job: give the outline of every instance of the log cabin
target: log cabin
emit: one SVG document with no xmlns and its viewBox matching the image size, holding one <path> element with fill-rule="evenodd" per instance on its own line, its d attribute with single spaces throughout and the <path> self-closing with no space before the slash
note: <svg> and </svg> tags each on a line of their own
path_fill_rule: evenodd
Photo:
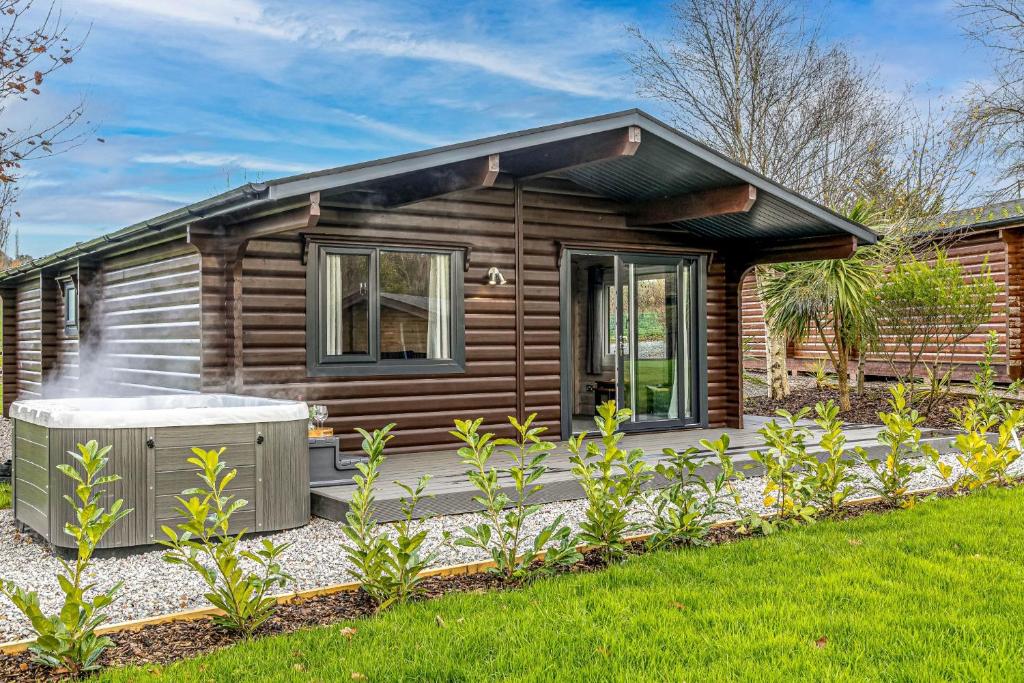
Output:
<svg viewBox="0 0 1024 683">
<path fill-rule="evenodd" d="M 593 416 L 595 404 L 613 397 L 633 410 L 629 430 L 742 427 L 740 291 L 746 274 L 757 263 L 847 257 L 877 235 L 750 170 L 639 110 L 630 110 L 240 187 L 0 273 L 3 331 L 2 383 L 5 412 L 14 400 L 62 395 L 101 396 L 212 392 L 291 398 L 325 405 L 344 448 L 359 447 L 353 428 L 398 423 L 393 452 L 422 451 L 453 443 L 448 432 L 455 417 L 482 417 L 489 428 L 535 412 L 551 435 L 566 438 Z"/>
<path fill-rule="evenodd" d="M 983 355 L 986 338 L 995 331 L 998 345 L 995 367 L 998 382 L 1007 383 L 1024 376 L 1024 349 L 1020 343 L 1024 320 L 1024 201 L 1016 199 L 945 213 L 920 222 L 921 241 L 928 250 L 943 250 L 948 258 L 959 262 L 967 278 L 981 277 L 987 273 L 999 286 L 999 293 L 994 303 L 990 319 L 956 346 L 949 362 L 940 364 L 940 371 L 951 370 L 954 380 L 965 381 L 970 379 Z M 745 277 L 742 287 L 742 332 L 746 348 L 745 366 L 748 371 L 765 371 L 765 326 L 763 306 L 757 294 L 755 275 L 752 271 Z M 787 351 L 787 369 L 792 373 L 811 372 L 821 362 L 830 373 L 832 369 L 825 347 L 812 335 L 806 339 L 790 342 Z M 895 375 L 888 361 L 879 353 L 869 353 L 864 360 L 865 375 L 874 379 L 893 379 Z M 893 360 L 900 368 L 905 362 L 897 355 Z M 850 364 L 850 373 L 856 372 L 854 359 Z"/>
</svg>

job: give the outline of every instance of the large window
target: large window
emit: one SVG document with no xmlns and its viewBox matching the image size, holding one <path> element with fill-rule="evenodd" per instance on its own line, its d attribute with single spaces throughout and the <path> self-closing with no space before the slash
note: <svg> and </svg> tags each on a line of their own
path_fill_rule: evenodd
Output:
<svg viewBox="0 0 1024 683">
<path fill-rule="evenodd" d="M 308 318 L 310 370 L 315 374 L 367 374 L 457 372 L 463 368 L 462 272 L 462 250 L 424 250 L 393 247 L 353 247 L 317 244 L 310 265 L 312 292 Z"/>
</svg>

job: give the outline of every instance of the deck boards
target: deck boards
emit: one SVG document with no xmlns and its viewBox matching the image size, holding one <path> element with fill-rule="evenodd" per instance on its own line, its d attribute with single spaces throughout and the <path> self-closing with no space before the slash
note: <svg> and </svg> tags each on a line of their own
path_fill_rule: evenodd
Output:
<svg viewBox="0 0 1024 683">
<path fill-rule="evenodd" d="M 400 499 L 404 493 L 393 481 L 414 482 L 421 474 L 430 473 L 432 477 L 427 490 L 430 497 L 424 500 L 417 509 L 417 516 L 425 517 L 473 512 L 482 508 L 472 499 L 476 492 L 470 485 L 465 475 L 466 470 L 454 448 L 410 455 L 396 455 L 387 459 L 382 467 L 376 494 L 376 515 L 379 521 L 394 521 L 401 516 Z M 762 444 L 757 431 L 767 418 L 747 416 L 745 429 L 704 429 L 630 434 L 623 439 L 622 448 L 642 448 L 648 461 L 653 463 L 662 458 L 662 449 L 669 447 L 681 450 L 689 446 L 697 446 L 702 439 L 717 439 L 723 432 L 731 435 L 729 452 L 737 468 L 750 476 L 760 474 L 760 469 L 749 457 L 748 452 Z M 539 481 L 546 486 L 533 500 L 542 503 L 581 499 L 583 495 L 571 472 L 570 455 L 563 441 L 550 453 L 547 463 L 549 470 Z M 313 514 L 334 521 L 343 520 L 354 489 L 353 484 L 311 488 Z M 861 446 L 871 451 L 880 449 L 875 440 L 879 425 L 850 425 L 846 430 L 849 447 Z M 938 443 L 949 439 L 941 430 L 924 430 L 927 439 Z M 710 466 L 701 471 L 706 477 L 714 476 L 717 468 Z M 502 456 L 495 454 L 495 465 L 502 466 Z"/>
</svg>

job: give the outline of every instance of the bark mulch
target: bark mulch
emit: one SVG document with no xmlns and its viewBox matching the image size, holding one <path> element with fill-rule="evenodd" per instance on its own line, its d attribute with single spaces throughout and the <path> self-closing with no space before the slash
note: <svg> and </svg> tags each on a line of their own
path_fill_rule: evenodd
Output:
<svg viewBox="0 0 1024 683">
<path fill-rule="evenodd" d="M 111 634 L 113 645 L 105 651 L 100 660 L 103 667 L 136 665 L 157 671 L 176 660 L 199 656 L 228 646 L 242 640 L 237 634 L 217 626 L 208 618 L 191 621 L 166 623 L 148 626 L 136 631 Z M 256 636 L 263 637 L 372 616 L 376 610 L 371 599 L 362 591 L 346 591 L 282 605 Z M 424 599 L 433 599 L 451 592 L 479 592 L 515 589 L 523 584 L 508 584 L 493 574 L 480 573 L 468 575 L 429 578 L 424 581 Z M 32 661 L 32 655 L 27 652 L 16 655 L 0 655 L 0 681 L 18 682 L 71 680 L 72 676 L 66 672 L 56 671 Z M 836 519 L 848 519 L 870 513 L 890 512 L 897 508 L 885 502 L 873 502 L 866 504 L 855 504 L 844 507 Z M 712 527 L 705 540 L 710 545 L 738 542 L 751 536 L 739 533 L 734 524 Z M 587 551 L 582 562 L 564 570 L 564 573 L 581 573 L 601 570 L 607 565 L 595 551 Z M 641 555 L 648 551 L 643 541 L 634 541 L 627 548 L 627 555 Z M 957 495 L 951 490 L 944 490 L 936 494 L 943 497 Z"/>
<path fill-rule="evenodd" d="M 781 400 L 771 400 L 766 397 L 755 397 L 744 399 L 744 412 L 749 414 L 771 416 L 780 408 L 791 412 L 795 412 L 806 406 L 812 409 L 816 403 L 832 400 L 839 404 L 838 392 L 834 389 L 810 389 L 793 390 L 789 396 Z M 847 424 L 880 424 L 878 413 L 890 411 L 888 401 L 890 395 L 887 389 L 880 387 L 867 387 L 862 395 L 851 391 L 851 410 L 841 413 L 841 417 Z M 921 425 L 926 427 L 944 429 L 952 427 L 950 410 L 964 405 L 969 397 L 958 394 L 949 395 L 933 409 Z"/>
</svg>

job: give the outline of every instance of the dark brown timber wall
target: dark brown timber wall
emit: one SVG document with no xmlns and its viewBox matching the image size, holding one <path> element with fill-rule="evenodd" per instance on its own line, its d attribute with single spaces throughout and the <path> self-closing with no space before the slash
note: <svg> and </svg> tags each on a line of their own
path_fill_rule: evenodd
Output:
<svg viewBox="0 0 1024 683">
<path fill-rule="evenodd" d="M 1020 324 L 1008 316 L 1008 298 L 1019 297 L 1016 293 L 1022 281 L 1021 276 L 1008 278 L 1008 270 L 1012 264 L 1018 264 L 1024 253 L 1017 254 L 1017 232 L 1000 234 L 998 230 L 968 236 L 947 247 L 947 256 L 960 262 L 969 277 L 978 277 L 986 267 L 1000 287 L 991 318 L 957 347 L 952 361 L 956 365 L 954 376 L 959 379 L 968 379 L 975 371 L 977 362 L 981 359 L 986 338 L 991 330 L 996 331 L 999 342 L 999 353 L 996 361 L 1000 381 L 1009 380 L 1007 348 L 1008 340 L 1019 356 Z M 748 370 L 765 370 L 765 325 L 761 302 L 757 295 L 754 274 L 750 273 L 744 281 L 742 307 L 742 333 L 749 346 L 745 365 Z M 804 341 L 790 345 L 788 367 L 791 371 L 809 371 L 819 362 L 824 362 L 828 370 L 832 370 L 825 348 L 815 336 Z M 887 362 L 880 356 L 872 355 L 867 358 L 865 369 L 868 375 L 890 377 L 893 373 Z"/>
<path fill-rule="evenodd" d="M 308 377 L 306 365 L 306 268 L 302 261 L 303 240 L 295 233 L 250 242 L 244 256 L 242 281 L 243 393 L 295 398 L 327 405 L 331 416 L 328 424 L 343 436 L 343 448 L 358 448 L 354 427 L 375 428 L 392 421 L 398 424 L 395 453 L 453 445 L 448 432 L 455 417 L 484 417 L 487 428 L 500 428 L 508 415 L 534 412 L 555 437 L 560 427 L 559 243 L 616 249 L 658 246 L 681 248 L 680 232 L 628 229 L 616 203 L 555 185 L 522 191 L 522 223 L 516 226 L 516 190 L 508 184 L 419 203 L 393 211 L 372 211 L 323 205 L 319 225 L 307 232 L 368 243 L 378 240 L 415 246 L 425 241 L 471 247 L 465 282 L 466 369 L 464 374 L 366 377 Z M 724 425 L 732 412 L 738 413 L 738 382 L 728 375 L 726 322 L 728 317 L 723 263 L 717 259 L 710 272 L 708 316 L 710 420 L 713 425 Z M 509 281 L 507 286 L 493 288 L 485 284 L 486 271 L 496 265 Z M 522 229 L 522 249 L 517 258 L 516 229 Z"/>
</svg>

